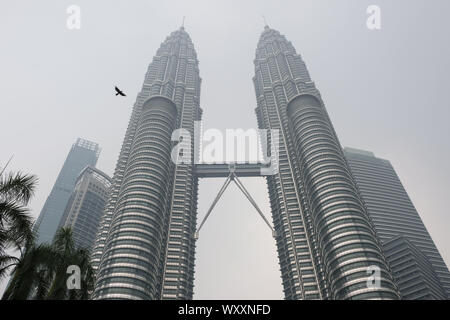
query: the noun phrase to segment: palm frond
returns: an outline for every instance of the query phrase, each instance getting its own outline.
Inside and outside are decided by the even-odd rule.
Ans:
[[[94,273],[90,261],[90,255],[89,250],[82,248],[75,248],[73,238],[72,230],[69,228],[62,228],[58,230],[53,242],[51,245],[43,244],[35,246],[32,241],[26,243],[24,254],[14,261],[16,263],[13,276],[10,285],[5,292],[3,299],[35,299],[58,300],[68,299],[72,300],[89,299],[94,287]],[[81,289],[68,290],[67,285],[67,268],[71,265],[76,265],[80,267],[81,273]],[[5,254],[3,261],[0,254],[0,267],[9,261]]]
[[[10,173],[6,175],[0,177],[0,198],[4,201],[15,201],[20,203],[26,205],[34,194],[34,191],[38,180],[36,176],[32,175],[24,174],[20,172],[14,173]]]
[[[75,249],[74,244],[73,237],[73,233],[71,228],[63,228],[65,227],[58,229],[52,243],[52,246],[58,251],[62,254],[69,256],[73,253]]]
[[[6,201],[4,202],[0,202],[0,242],[3,247],[6,247],[11,244],[17,247],[23,246],[27,242],[32,240],[33,238],[32,228],[33,220],[28,209],[11,201]]]
[[[53,279],[53,275],[52,270],[46,269],[42,269],[37,272],[36,282],[36,286],[34,298],[36,300],[42,300],[46,299],[51,283]]]
[[[8,271],[13,267],[19,263],[20,259],[16,257],[7,255],[3,255],[1,256],[0,257],[0,279],[2,279],[8,275]]]
[[[54,263],[54,253],[52,247],[49,245],[43,244],[38,246],[30,245],[27,247],[24,253],[19,259],[19,261],[14,269],[12,278],[9,286],[5,292],[2,299],[15,300],[23,300],[31,298],[35,294],[36,289],[39,289],[40,284],[42,287],[43,275],[39,273],[43,270],[48,273],[48,277],[53,273]]]

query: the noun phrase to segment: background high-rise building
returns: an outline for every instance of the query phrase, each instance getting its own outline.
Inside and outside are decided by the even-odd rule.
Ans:
[[[277,31],[266,26],[256,48],[254,83],[257,101],[256,110],[259,126],[266,129],[278,129],[280,133],[279,144],[279,173],[267,177],[273,219],[277,235],[276,239],[285,295],[286,299],[398,299],[398,294],[381,248],[361,200],[357,193],[356,185],[350,173],[341,147],[318,90],[311,79],[304,62],[291,43]],[[373,265],[379,266],[381,273],[381,286],[377,288],[367,288],[367,269]]]
[[[78,138],[75,144],[73,144],[48,198],[47,199],[34,226],[34,231],[38,233],[37,243],[50,243],[53,239],[65,210],[68,201],[74,189],[76,181],[81,171],[87,166],[95,166],[100,152],[98,144],[84,139]]]
[[[400,235],[387,240],[383,245],[384,251],[389,263],[394,277],[398,286],[402,299],[407,300],[438,300],[447,299],[444,288],[441,285],[428,258],[405,236]]]
[[[74,190],[69,200],[62,218],[58,227],[71,227],[73,234],[74,243],[77,248],[82,248],[91,249],[95,241],[98,227],[106,202],[111,182],[111,178],[98,169],[87,166],[80,174],[76,182]]]
[[[192,41],[182,26],[170,35],[161,45],[147,71],[142,89],[136,100],[113,178],[111,193],[102,220],[92,258],[93,266],[97,271],[96,284],[94,294],[94,299],[192,299],[193,292],[195,241],[193,237],[196,227],[197,195],[198,181],[193,172],[194,163],[175,165],[171,160],[172,141],[171,136],[175,128],[182,128],[190,132],[193,138],[195,120],[200,120],[202,112],[199,106],[201,80],[199,76],[198,61]]]
[[[372,152],[349,148],[345,148],[345,154],[361,195],[365,204],[378,236],[384,245],[387,257],[395,277],[403,277],[398,282],[403,298],[423,298],[428,295],[432,298],[442,299],[442,294],[436,293],[440,290],[435,285],[434,276],[427,270],[430,270],[421,255],[416,253],[416,248],[425,256],[446,293],[447,297],[450,297],[450,274],[448,269],[412,202],[390,162],[376,157]],[[415,271],[412,265],[408,271],[407,267],[413,261],[408,260],[418,260],[413,262],[421,271],[421,281],[427,284],[428,289],[422,284],[411,285],[418,281],[413,275]],[[408,283],[404,282],[405,276],[413,279]]]

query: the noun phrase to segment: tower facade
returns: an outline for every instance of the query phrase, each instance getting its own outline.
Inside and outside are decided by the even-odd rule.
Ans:
[[[195,239],[198,181],[193,172],[194,164],[176,164],[171,160],[173,143],[172,134],[175,129],[182,128],[194,136],[194,121],[200,120],[202,111],[199,106],[200,88],[200,81],[197,56],[190,38],[183,27],[171,34],[161,45],[147,71],[142,89],[137,98],[126,133],[113,178],[111,191],[101,223],[92,257],[93,266],[97,271],[94,299],[191,299],[193,294]]]
[[[445,292],[428,258],[405,236],[399,235],[388,240],[383,243],[384,252],[390,265],[393,275],[398,287],[403,300],[443,300],[447,299]]]
[[[278,172],[267,177],[285,297],[289,299],[398,299],[398,293],[374,230],[359,195],[338,140],[319,93],[309,76],[306,66],[291,44],[278,32],[266,27],[256,49],[254,82],[258,106],[256,112],[260,129],[279,129]],[[191,40],[183,27],[169,36],[161,45],[148,69],[142,89],[134,106],[113,178],[111,191],[100,226],[91,261],[97,274],[93,299],[191,299],[193,295],[194,261],[196,232],[197,192],[198,177],[229,176],[240,186],[237,176],[261,175],[260,164],[255,167],[223,164],[195,166],[194,157],[197,150],[191,142],[191,164],[179,164],[173,161],[174,130],[185,129],[195,141],[194,122],[201,119],[202,112],[199,106],[200,82],[197,57]],[[373,287],[368,284],[369,270],[378,269],[377,282]],[[213,203],[212,208],[230,181],[228,180]]]
[[[377,233],[385,248],[386,255],[399,285],[400,291],[404,299],[443,299],[447,294],[447,299],[450,298],[450,274],[446,265],[393,167],[388,160],[378,158],[371,152],[350,148],[345,148],[345,154],[359,189]],[[439,280],[440,285],[435,282],[436,276]]]
[[[274,225],[277,235],[276,239],[284,289],[286,299],[398,299],[398,294],[380,245],[359,195],[353,178],[319,92],[310,77],[304,62],[291,43],[277,31],[266,26],[256,48],[254,85],[257,99],[256,112],[260,129],[279,129],[279,172],[267,178]],[[381,281],[378,287],[368,287],[368,270],[374,266],[380,271]]]
[[[34,226],[34,231],[38,233],[37,244],[46,243],[51,243],[59,225],[70,197],[74,189],[76,181],[81,171],[87,166],[95,166],[100,152],[98,144],[84,139],[78,138],[75,144],[73,144],[48,198],[47,199]]]
[[[76,182],[74,190],[69,200],[58,228],[64,227],[68,227],[72,229],[74,243],[77,248],[91,249],[94,243],[100,219],[103,213],[109,190],[111,183],[110,177],[98,169],[87,166],[80,174]]]

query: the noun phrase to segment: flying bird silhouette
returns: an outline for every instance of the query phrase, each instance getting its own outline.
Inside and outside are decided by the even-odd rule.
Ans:
[[[126,94],[121,91],[116,85],[115,88],[116,94],[114,95],[118,96],[116,95],[126,96]]]

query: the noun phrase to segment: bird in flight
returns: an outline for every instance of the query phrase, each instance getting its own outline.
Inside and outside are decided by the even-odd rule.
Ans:
[[[126,96],[126,94],[121,91],[116,85],[115,88],[116,94],[114,95],[118,96],[116,95]]]

